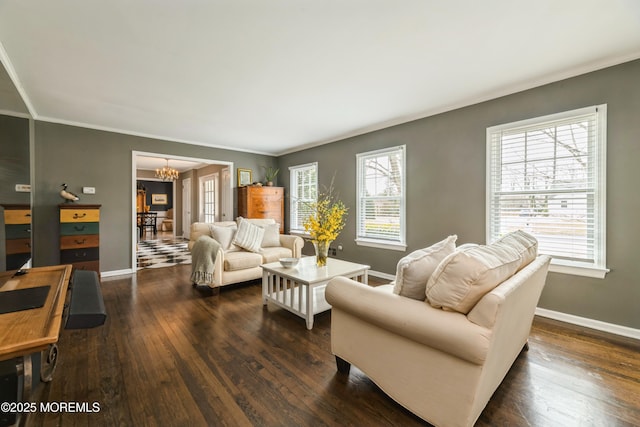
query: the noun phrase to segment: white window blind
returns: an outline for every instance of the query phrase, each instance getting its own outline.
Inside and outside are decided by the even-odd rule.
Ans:
[[[487,238],[491,242],[512,231],[521,229],[535,236],[539,243],[539,253],[552,255],[554,264],[591,270],[591,273],[576,272],[603,278],[605,270],[605,186],[606,104],[515,123],[493,127],[487,130],[488,187],[487,192]]]
[[[312,212],[311,205],[317,201],[318,176],[317,171],[317,163],[303,165],[290,167],[290,186],[291,190],[290,217],[290,231],[305,232],[303,224]]]
[[[357,235],[356,242],[359,244],[403,250],[406,248],[405,241],[405,146],[399,146],[386,149],[363,153],[357,155],[358,199],[357,222]]]

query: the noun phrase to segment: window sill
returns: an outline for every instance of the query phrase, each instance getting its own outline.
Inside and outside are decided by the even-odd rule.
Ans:
[[[610,270],[609,269],[596,267],[564,262],[552,259],[549,269],[550,272],[580,276],[593,278],[604,279],[606,275]]]
[[[387,249],[399,251],[406,251],[407,245],[402,243],[392,243],[383,241],[368,239],[356,239],[355,242],[357,245],[362,246],[372,247],[382,249]]]

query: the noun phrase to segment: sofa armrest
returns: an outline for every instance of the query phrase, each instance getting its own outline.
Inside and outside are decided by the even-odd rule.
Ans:
[[[292,256],[296,258],[300,258],[302,249],[304,245],[304,241],[301,237],[297,236],[291,235],[280,234],[280,245],[289,249],[292,251]]]
[[[465,315],[431,307],[428,303],[400,296],[391,292],[389,286],[376,288],[342,277],[335,277],[328,283],[325,293],[326,299],[334,310],[341,310],[366,322],[414,341],[450,354],[475,364],[482,364],[486,358],[492,331],[470,322]]]

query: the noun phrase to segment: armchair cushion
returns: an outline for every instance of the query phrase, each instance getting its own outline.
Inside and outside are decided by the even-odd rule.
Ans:
[[[238,229],[232,243],[242,248],[252,252],[259,252],[260,250],[265,231],[263,228],[244,219],[240,218],[238,222]]]
[[[518,271],[523,265],[523,259],[532,260],[530,256],[531,251],[537,252],[537,245],[529,245],[528,238],[522,233],[515,232],[490,245],[480,245],[457,251],[445,258],[435,270],[429,279],[426,288],[426,297],[430,304],[435,307],[467,314],[485,294]]]
[[[393,291],[395,294],[422,301],[425,299],[427,282],[431,275],[442,260],[448,255],[455,251],[455,243],[457,239],[457,235],[453,235],[429,247],[415,251],[404,257],[398,262]]]

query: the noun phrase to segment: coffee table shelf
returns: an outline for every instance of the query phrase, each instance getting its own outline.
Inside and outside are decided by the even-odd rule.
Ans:
[[[368,265],[358,264],[333,258],[328,258],[326,267],[316,267],[315,257],[303,257],[295,268],[285,268],[278,262],[262,265],[263,271],[262,287],[263,305],[271,303],[287,310],[305,319],[307,328],[312,330],[314,315],[328,310],[332,307],[325,301],[324,292],[327,284],[333,277],[342,276],[368,284]]]

